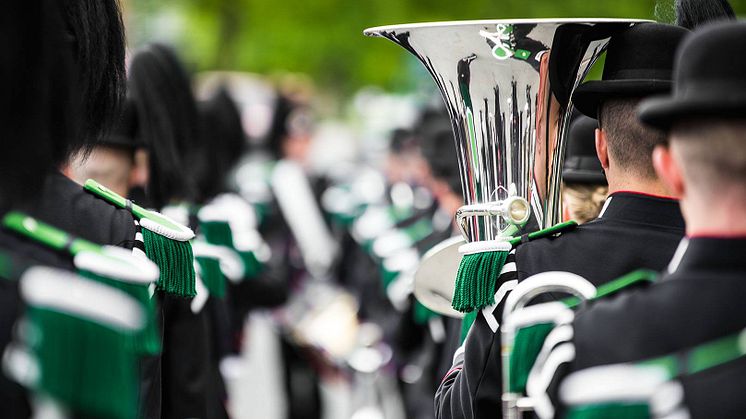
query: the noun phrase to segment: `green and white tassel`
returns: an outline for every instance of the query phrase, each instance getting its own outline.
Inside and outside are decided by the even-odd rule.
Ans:
[[[143,226],[142,232],[146,255],[160,268],[160,277],[157,285],[157,289],[173,295],[190,298],[196,296],[195,279],[195,272],[193,262],[194,258],[191,244],[187,241],[178,241],[157,233]]]
[[[195,257],[199,267],[200,278],[211,296],[218,298],[224,298],[226,293],[226,279],[222,272],[219,259],[202,256]]]
[[[452,302],[452,306],[455,310],[466,313],[495,304],[494,295],[496,291],[497,281],[500,275],[508,255],[513,248],[524,240],[528,241],[553,235],[577,226],[573,220],[542,230],[530,233],[525,237],[507,237],[489,241],[466,243],[459,248],[459,252],[463,255],[457,275]]]
[[[199,232],[204,235],[207,242],[214,245],[226,246],[232,248],[234,248],[232,232],[229,223],[226,221],[204,221],[200,220],[199,227]]]
[[[452,302],[453,308],[458,311],[467,313],[494,304],[494,297],[497,281],[507,257],[512,248],[510,241],[506,240],[483,241],[463,244],[458,251],[463,255],[457,275]]]
[[[220,246],[230,249],[238,254],[243,264],[243,278],[249,279],[257,276],[263,271],[265,264],[269,259],[269,249],[255,230],[247,229],[238,232],[236,238],[234,238],[233,229],[228,221],[218,220],[200,220],[200,234],[204,236],[205,241],[211,245]],[[233,280],[227,272],[226,276]],[[221,259],[221,266],[224,264]]]

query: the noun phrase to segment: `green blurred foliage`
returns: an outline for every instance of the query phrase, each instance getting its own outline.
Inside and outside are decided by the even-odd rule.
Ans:
[[[268,74],[280,72],[306,72],[324,89],[341,94],[348,93],[359,87],[372,84],[399,91],[412,89],[424,73],[402,49],[384,40],[363,37],[362,32],[367,27],[400,23],[466,19],[556,17],[614,17],[645,18],[666,21],[673,21],[672,0],[455,0],[159,0],[127,0],[126,5],[130,43],[133,47],[151,40],[163,40],[175,44],[197,70],[237,70]],[[731,0],[738,13],[746,13],[746,0]]]

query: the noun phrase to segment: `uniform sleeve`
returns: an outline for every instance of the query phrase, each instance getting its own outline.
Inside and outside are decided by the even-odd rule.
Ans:
[[[498,281],[494,305],[486,307],[479,312],[475,321],[468,333],[465,343],[455,352],[453,365],[440,384],[435,396],[435,412],[438,419],[496,418],[501,416],[501,405],[502,391],[501,387],[502,375],[501,368],[499,322],[502,317],[503,303],[507,295],[517,284],[516,274],[515,249],[508,256]]]

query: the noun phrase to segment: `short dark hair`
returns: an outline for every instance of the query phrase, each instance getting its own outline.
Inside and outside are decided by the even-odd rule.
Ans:
[[[73,153],[89,148],[105,135],[116,120],[120,104],[124,97],[126,89],[125,54],[125,32],[118,0],[63,0],[61,4],[66,27],[72,46],[72,55],[76,65],[78,88],[82,97],[81,102],[82,109],[79,113],[80,133],[66,144],[62,153],[56,157],[57,165],[63,162]]]
[[[657,177],[652,164],[652,153],[655,146],[666,141],[665,134],[652,128],[645,126],[637,119],[636,110],[641,98],[608,99],[602,103],[599,109],[599,127],[604,130],[607,139],[610,158],[614,160],[624,170],[630,171],[645,179],[653,179]]]
[[[733,187],[740,189],[742,194],[746,195],[746,118],[738,120],[698,119],[678,123],[674,125],[670,136],[672,145],[680,155],[682,160],[682,170],[686,179],[694,186],[702,190],[710,190],[717,194],[723,193],[723,188],[727,188],[733,191]]]

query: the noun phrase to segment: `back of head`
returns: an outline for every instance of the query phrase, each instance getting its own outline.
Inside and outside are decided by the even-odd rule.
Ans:
[[[243,154],[246,143],[246,139],[238,107],[232,99],[226,89],[222,87],[207,101],[199,103],[199,109],[203,131],[202,145],[197,152],[202,154],[195,159],[200,157],[205,168],[201,172],[197,182],[200,194],[200,200],[207,200],[224,191],[227,180],[227,175]]]
[[[571,122],[568,137],[568,141],[562,175],[563,185],[562,189],[563,211],[567,212],[567,218],[582,223],[595,219],[599,214],[607,194],[607,184],[605,176],[596,152],[595,141],[595,130],[598,126],[598,122],[592,118],[580,114]]]
[[[655,146],[666,141],[665,134],[659,131],[644,125],[637,119],[636,112],[637,106],[643,98],[639,97],[609,99],[601,105],[599,113],[599,127],[604,130],[607,140],[609,157],[613,160],[620,169],[629,174],[644,180],[651,180],[657,177],[652,164],[652,153]]]
[[[55,0],[25,0],[8,2],[0,15],[0,44],[4,58],[0,63],[0,83],[4,84],[0,98],[0,125],[4,130],[3,151],[0,155],[0,207],[6,209],[11,206],[27,206],[42,186],[46,174],[51,170],[55,161],[67,151],[56,139],[69,139],[76,133],[73,121],[76,99],[71,78],[71,64],[69,50],[69,40],[65,38],[60,13]]]
[[[690,191],[694,191],[700,198],[719,199],[727,195],[731,199],[738,199],[746,206],[746,117],[739,120],[713,118],[681,122],[675,125],[671,133],[672,147],[681,162],[681,168]]]
[[[731,6],[727,0],[676,0],[676,23],[677,25],[691,30],[710,22],[735,19],[735,14]]]
[[[594,119],[578,113],[574,120],[570,123],[562,175],[562,179],[565,184],[588,184],[605,186],[607,183],[601,164],[597,156],[595,142],[595,131],[598,126],[598,122]]]
[[[449,124],[438,124],[428,131],[427,136],[421,138],[421,143],[422,153],[429,166],[432,175],[435,180],[446,183],[454,195],[461,196],[462,190],[460,175],[459,164],[454,142],[453,132]]]
[[[140,137],[145,147],[149,150],[150,176],[147,191],[153,205],[159,208],[176,199],[190,201],[195,198],[195,190],[190,167],[190,159],[194,158],[193,150],[199,147],[200,129],[197,109],[192,93],[189,78],[184,68],[172,50],[164,45],[151,44],[138,51],[132,58],[129,77],[129,93],[135,105]]]
[[[688,33],[686,29],[677,26],[653,23],[644,23],[632,27],[619,35],[612,37],[604,69],[603,80],[599,82],[600,88],[597,92],[595,109],[597,113],[599,126],[604,132],[607,140],[609,158],[619,167],[620,171],[637,179],[648,181],[657,179],[652,163],[652,152],[655,146],[665,141],[665,134],[641,124],[636,115],[636,107],[643,98],[669,92],[672,84],[673,64],[677,48]]]
[[[648,101],[641,109],[642,120],[669,131],[672,148],[682,163],[681,168],[690,190],[697,190],[700,196],[715,199],[725,196],[746,202],[746,58],[741,54],[723,55],[722,51],[746,51],[746,22],[719,22],[701,27],[686,39],[677,57],[676,68],[676,83],[671,97]]]
[[[290,135],[292,135],[291,128],[291,122],[294,114],[306,105],[298,102],[288,95],[280,91],[278,91],[271,123],[267,138],[267,148],[274,158],[279,159],[284,158],[284,150],[283,145]]]
[[[66,143],[67,153],[56,162],[59,164],[72,153],[88,147],[103,136],[116,119],[118,107],[124,95],[126,82],[125,63],[125,34],[118,0],[64,0],[60,2],[63,12],[66,30],[71,40],[77,78],[78,89],[80,90],[82,110],[79,114],[80,132]]]

